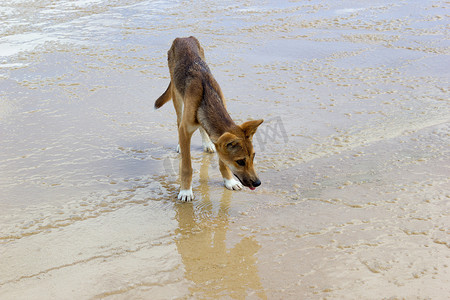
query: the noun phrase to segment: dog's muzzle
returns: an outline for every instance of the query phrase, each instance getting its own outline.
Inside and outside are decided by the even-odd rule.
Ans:
[[[241,178],[235,174],[234,174],[243,185],[253,190],[257,187],[261,185],[261,181],[257,178],[255,181],[245,180],[241,180]]]

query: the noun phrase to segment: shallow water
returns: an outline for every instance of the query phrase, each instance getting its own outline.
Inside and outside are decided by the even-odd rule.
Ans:
[[[217,2],[149,1],[71,1],[14,1],[0,4],[0,210],[0,299],[166,299],[170,298],[333,299],[425,298],[446,299],[450,293],[449,188],[449,64],[448,5],[443,1],[366,2],[346,1],[265,1]],[[174,37],[195,35],[205,48],[207,61],[228,100],[229,112],[238,124],[252,118],[266,119],[255,137],[256,163],[263,185],[255,191],[233,192],[223,189],[216,156],[201,152],[200,134],[195,134],[192,147],[195,201],[186,204],[175,201],[179,185],[177,143],[174,111],[170,104],[155,112],[153,102],[166,88],[169,78],[165,55]]]

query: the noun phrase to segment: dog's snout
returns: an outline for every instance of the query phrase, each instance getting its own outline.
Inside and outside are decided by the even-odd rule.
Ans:
[[[259,179],[255,179],[257,180],[252,183],[253,187],[257,187],[261,185],[261,181]]]

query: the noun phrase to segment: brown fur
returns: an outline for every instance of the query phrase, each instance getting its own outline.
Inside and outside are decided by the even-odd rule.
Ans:
[[[253,164],[254,152],[252,144],[252,138],[257,128],[264,120],[248,121],[239,126],[235,124],[227,112],[225,99],[221,90],[205,61],[204,51],[197,39],[192,37],[175,39],[168,53],[168,62],[171,80],[167,89],[155,102],[155,108],[159,108],[172,98],[177,115],[177,120],[181,158],[180,174],[181,178],[181,189],[178,199],[189,202],[193,197],[191,186],[192,176],[192,170],[190,154],[190,143],[191,137],[195,130],[200,128],[205,150],[213,152],[211,141],[213,142],[219,157],[219,167],[227,188],[234,189],[240,189],[241,185],[233,179],[232,172],[238,178],[243,185],[252,188],[259,186],[260,182],[255,172]],[[211,144],[211,147],[205,146]]]

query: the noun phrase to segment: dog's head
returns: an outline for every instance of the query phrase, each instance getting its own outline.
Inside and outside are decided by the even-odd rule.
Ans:
[[[232,172],[240,181],[243,185],[253,190],[261,184],[261,182],[257,176],[254,167],[253,162],[255,154],[252,143],[252,139],[258,126],[264,121],[262,120],[251,121],[245,122],[232,132],[226,132],[219,138],[215,144],[219,157],[229,168]]]

